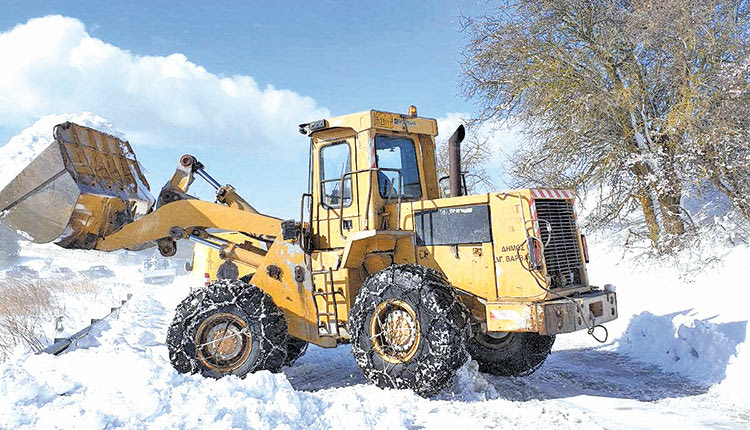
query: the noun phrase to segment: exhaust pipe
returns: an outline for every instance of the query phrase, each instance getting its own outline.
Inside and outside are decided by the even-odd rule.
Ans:
[[[461,178],[460,152],[460,143],[465,139],[465,129],[463,125],[460,125],[449,139],[448,143],[449,161],[449,175],[450,197],[462,196]]]

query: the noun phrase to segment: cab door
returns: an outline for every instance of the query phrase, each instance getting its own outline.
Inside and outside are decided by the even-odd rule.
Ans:
[[[352,172],[356,171],[355,140],[353,137],[333,140],[316,146],[314,153],[314,162],[315,170],[313,192],[313,248],[319,250],[338,248],[343,248],[346,242],[346,238],[358,231],[360,227],[359,223],[360,205],[356,179]]]

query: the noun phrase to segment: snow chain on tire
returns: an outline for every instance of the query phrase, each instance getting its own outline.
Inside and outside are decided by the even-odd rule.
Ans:
[[[300,358],[306,353],[309,344],[305,341],[297,338],[290,335],[287,347],[287,359],[285,363],[286,366],[291,366]]]
[[[171,364],[182,373],[199,373],[209,377],[218,378],[231,374],[242,377],[249,373],[261,370],[278,372],[287,361],[287,347],[288,339],[287,326],[283,313],[274,303],[270,296],[257,287],[238,280],[219,280],[206,287],[194,291],[177,306],[175,317],[168,330],[167,343]]]
[[[287,358],[285,362],[285,366],[291,366],[306,353],[309,344],[305,341],[289,335],[287,346]],[[238,278],[247,284],[251,284],[254,273],[251,273]]]
[[[468,312],[444,276],[439,272],[414,264],[392,265],[369,277],[364,283],[357,297],[349,318],[349,329],[352,339],[352,352],[365,377],[379,387],[410,389],[423,396],[429,396],[451,385],[456,372],[468,358],[465,343],[469,333]]]

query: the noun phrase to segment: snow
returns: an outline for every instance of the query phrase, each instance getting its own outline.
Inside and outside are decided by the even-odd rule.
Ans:
[[[470,425],[474,428],[512,428],[523,425],[569,428],[642,428],[680,424],[685,428],[749,426],[750,412],[744,394],[748,374],[746,318],[742,312],[745,284],[741,282],[741,266],[735,263],[750,256],[750,250],[740,247],[729,250],[724,264],[694,278],[692,284],[681,280],[677,269],[646,266],[622,259],[620,254],[598,247],[591,237],[593,263],[589,267],[592,278],[617,284],[621,318],[609,324],[610,342],[601,347],[584,333],[558,336],[554,351],[539,371],[526,378],[503,378],[480,374],[474,361],[461,368],[452,387],[431,398],[422,398],[407,390],[383,390],[366,383],[346,345],[333,349],[311,348],[296,364],[277,375],[262,371],[242,379],[231,377],[218,380],[177,373],[170,364],[164,341],[175,305],[189,293],[185,276],[166,286],[144,286],[137,277],[127,280],[134,296],[115,317],[102,323],[97,330],[61,356],[33,355],[0,365],[0,428],[36,429],[41,428],[217,428],[445,428]],[[132,268],[120,267],[117,273],[133,273]],[[67,263],[58,256],[56,264]]]
[[[106,119],[88,112],[80,113],[56,114],[43,116],[32,125],[8,141],[4,146],[0,147],[0,160],[2,160],[2,169],[0,169],[0,189],[2,189],[54,140],[53,135],[54,126],[68,121],[96,129],[120,138],[124,138]]]
[[[745,346],[748,335],[748,319],[747,304],[750,299],[749,285],[743,269],[750,259],[750,248],[743,245],[733,247],[714,241],[702,246],[710,250],[712,255],[721,255],[721,261],[695,273],[685,270],[691,266],[679,259],[707,253],[706,249],[691,250],[678,257],[677,261],[666,260],[649,263],[641,261],[622,261],[622,256],[609,249],[600,248],[594,252],[603,258],[602,264],[596,263],[590,266],[589,275],[595,279],[609,278],[618,285],[619,319],[608,326],[621,334],[615,344],[617,352],[676,373],[701,385],[709,387],[718,384],[713,390],[750,403],[750,396],[746,390],[732,390],[728,388],[738,380],[750,382],[750,357]]]
[[[78,344],[74,350],[57,357],[44,354],[32,356],[21,362],[4,365],[0,374],[0,392],[7,401],[0,404],[0,426],[12,428],[198,428],[397,428],[419,425],[457,424],[471,417],[471,408],[461,412],[463,405],[484,400],[489,384],[476,374],[476,365],[462,369],[455,390],[436,400],[425,399],[405,390],[382,390],[364,383],[346,347],[335,350],[313,349],[301,365],[287,370],[288,374],[274,374],[264,371],[249,375],[244,380],[233,377],[216,380],[178,373],[171,367],[163,341],[172,310],[164,304],[175,305],[187,291],[175,285],[150,292],[145,290],[124,309],[118,319],[107,323],[93,339]],[[504,416],[518,423],[532,413],[546,423],[562,423],[572,415],[586,420],[582,413],[536,411],[539,402],[522,405],[500,399],[503,409],[512,408]],[[323,377],[304,388],[311,380],[300,381],[301,389],[295,389],[292,382],[298,369],[322,370]],[[327,388],[330,383],[339,384],[344,380],[353,385]],[[347,363],[342,367],[330,365],[336,362]],[[342,370],[349,374],[342,379]]]
[[[60,356],[21,354],[0,365],[0,429],[107,428],[145,429],[316,428],[487,428],[548,427],[581,429],[674,427],[687,428],[750,428],[750,352],[747,329],[750,290],[744,269],[750,259],[750,249],[744,245],[732,245],[719,238],[674,259],[642,260],[618,249],[615,235],[601,233],[588,236],[592,261],[588,268],[592,284],[617,286],[619,319],[607,324],[610,340],[601,346],[583,332],[558,336],[552,354],[537,372],[525,378],[503,378],[479,373],[477,363],[470,361],[460,369],[453,385],[428,399],[406,390],[383,390],[367,383],[346,345],[331,350],[311,346],[306,355],[277,375],[264,371],[243,378],[229,377],[218,380],[177,373],[171,366],[164,340],[176,306],[188,293],[188,278],[179,276],[171,285],[146,286],[134,266],[118,266],[116,255],[38,246],[24,247],[24,255],[31,260],[32,250],[41,250],[31,265],[42,265],[42,254],[54,259],[52,264],[79,269],[105,262],[117,272],[119,285],[108,285],[99,296],[73,295],[61,298],[67,311],[63,335],[75,332],[92,317],[100,317],[127,292],[134,296],[123,308]],[[91,114],[47,116],[0,149],[0,159],[4,159],[0,183],[6,182],[51,141],[52,126],[68,119],[118,135],[104,120]],[[716,218],[724,215],[709,211]]]
[[[729,358],[735,354],[738,342],[723,332],[722,326],[698,319],[687,325],[683,324],[676,328],[672,320],[683,313],[657,316],[645,311],[632,318],[627,330],[619,340],[620,346],[619,351],[659,365],[700,381],[719,382],[724,379]]]

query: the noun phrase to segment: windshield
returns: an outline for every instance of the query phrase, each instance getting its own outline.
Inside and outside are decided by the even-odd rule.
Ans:
[[[381,197],[391,199],[400,197],[404,199],[415,199],[420,198],[422,194],[415,150],[414,140],[403,137],[378,135],[375,141],[377,166],[381,169],[394,169],[392,170],[378,170],[378,177],[379,190]]]

